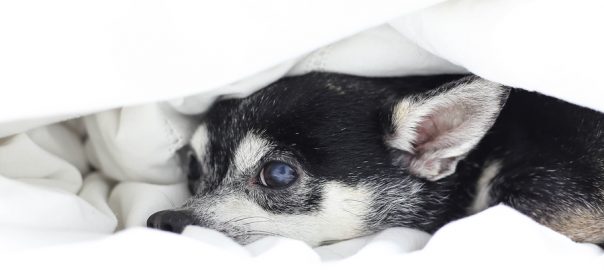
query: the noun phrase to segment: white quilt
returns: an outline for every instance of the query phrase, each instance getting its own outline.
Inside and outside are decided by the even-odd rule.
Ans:
[[[203,111],[217,94],[247,94],[283,76],[300,74],[313,70],[333,71],[372,76],[471,72],[494,81],[551,95],[604,112],[604,83],[601,66],[604,61],[604,3],[596,1],[522,0],[314,1],[215,1],[211,4],[193,1],[98,1],[0,1],[0,254],[2,269],[23,268],[179,268],[227,267],[362,268],[394,266],[412,269],[441,267],[500,268],[519,267],[601,269],[604,265],[603,251],[595,245],[575,243],[505,206],[498,206],[446,226],[433,235],[405,228],[392,228],[376,235],[312,249],[296,240],[268,238],[244,247],[211,230],[189,226],[182,236],[141,228],[151,213],[181,204],[189,196],[173,153],[186,142],[195,123],[194,115]]]

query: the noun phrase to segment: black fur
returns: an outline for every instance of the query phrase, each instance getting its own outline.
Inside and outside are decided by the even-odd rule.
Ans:
[[[505,203],[549,226],[559,216],[576,208],[587,208],[599,211],[604,204],[604,138],[602,134],[604,117],[600,113],[535,93],[513,89],[497,121],[480,143],[458,166],[454,174],[434,182],[413,176],[392,161],[400,153],[384,144],[384,135],[392,132],[391,114],[393,105],[404,97],[421,93],[462,78],[467,75],[414,76],[397,78],[370,78],[328,73],[312,73],[303,76],[284,78],[244,99],[226,99],[216,102],[202,119],[210,131],[211,148],[207,153],[210,166],[199,179],[192,179],[192,191],[198,194],[211,192],[220,186],[238,142],[250,131],[260,132],[278,144],[275,150],[263,159],[286,158],[311,176],[303,192],[297,187],[284,190],[250,189],[240,186],[266,210],[278,214],[310,213],[317,210],[324,196],[320,187],[327,181],[336,181],[353,187],[361,184],[373,186],[385,199],[372,202],[373,216],[364,217],[367,224],[366,233],[393,226],[405,226],[432,232],[448,222],[469,214],[468,209],[475,195],[477,179],[488,161],[500,160],[503,166],[492,182],[489,204]],[[422,190],[414,195],[419,198],[412,209],[392,205],[397,196],[407,196],[408,191],[401,187],[401,183],[421,185]],[[248,176],[252,178],[259,172],[255,171]],[[197,187],[200,182],[204,183],[202,188]],[[587,218],[599,218],[596,214]]]
[[[562,213],[584,208],[593,208],[598,213],[604,205],[604,135],[604,118],[601,113],[556,99],[518,89],[514,89],[506,105],[494,127],[469,159],[480,160],[496,158],[504,160],[502,169],[493,182],[491,205],[502,202],[509,205],[547,225],[552,219],[556,219]],[[604,223],[604,212],[600,212],[600,216],[587,217]]]
[[[212,149],[209,153],[215,168],[225,170],[219,163],[228,163],[241,137],[251,130],[261,131],[273,141],[278,143],[281,150],[294,156],[303,168],[317,182],[308,184],[315,191],[307,193],[301,201],[295,202],[290,198],[302,199],[291,195],[288,190],[273,192],[267,198],[270,202],[258,201],[264,208],[275,213],[296,213],[314,211],[321,201],[321,182],[330,180],[353,186],[373,178],[377,189],[385,189],[392,184],[411,177],[402,169],[392,164],[391,150],[383,143],[384,116],[388,108],[385,104],[393,104],[401,97],[435,88],[447,82],[463,77],[463,75],[421,76],[398,78],[368,78],[326,73],[313,73],[304,76],[285,78],[244,99],[229,99],[217,101],[203,118],[211,133]],[[450,179],[434,183],[416,179],[408,179],[419,182],[426,187],[420,196],[425,198],[438,197],[434,200],[426,199],[418,209],[392,209],[372,231],[389,226],[401,226],[414,227],[431,232],[452,218],[461,216],[460,209],[446,198],[458,187],[457,181]],[[220,170],[205,180],[210,183],[210,188],[218,186],[225,172]],[[385,201],[383,205],[374,205],[377,209],[390,206]],[[404,192],[395,188],[394,192]]]

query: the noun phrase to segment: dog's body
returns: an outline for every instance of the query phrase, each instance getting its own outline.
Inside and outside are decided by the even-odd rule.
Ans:
[[[604,117],[599,113],[538,94],[506,87],[472,76],[450,75],[391,78],[367,78],[338,74],[312,73],[307,75],[283,79],[244,99],[227,99],[219,101],[202,117],[203,121],[183,155],[194,197],[179,210],[155,213],[149,220],[149,226],[180,232],[185,225],[195,224],[220,230],[243,244],[267,235],[278,235],[300,239],[314,245],[361,236],[389,227],[402,226],[432,232],[450,221],[500,203],[506,204],[577,241],[604,243]]]

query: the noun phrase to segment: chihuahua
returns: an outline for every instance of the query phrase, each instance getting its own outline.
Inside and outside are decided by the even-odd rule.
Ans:
[[[243,99],[219,99],[201,118],[201,124],[180,154],[193,196],[181,208],[157,212],[148,219],[148,226],[179,233],[188,225],[197,225],[221,231],[243,245],[266,236],[280,236],[298,239],[315,246],[370,234],[389,227],[410,227],[431,233],[451,221],[480,211],[495,204],[506,204],[576,241],[595,243],[604,243],[604,117],[600,113],[533,92],[512,88],[471,75],[448,75],[371,78],[331,73],[311,73],[301,76],[284,78]]]

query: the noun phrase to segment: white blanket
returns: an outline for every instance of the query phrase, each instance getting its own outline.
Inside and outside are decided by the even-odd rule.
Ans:
[[[225,1],[209,6],[192,2],[104,1],[102,5],[65,1],[25,1],[0,4],[0,88],[0,192],[0,251],[4,262],[22,266],[91,267],[204,267],[209,264],[246,266],[351,267],[397,264],[417,268],[459,266],[501,268],[532,266],[566,268],[604,264],[602,251],[594,245],[575,243],[502,205],[446,226],[434,236],[403,228],[391,229],[377,235],[312,250],[298,241],[268,238],[243,248],[215,232],[190,226],[181,236],[140,228],[125,230],[110,236],[117,229],[140,227],[152,212],[180,205],[188,194],[172,153],[186,142],[195,123],[193,115],[202,111],[220,93],[249,93],[285,75],[299,74],[312,70],[336,71],[369,76],[388,76],[469,71],[498,82],[541,92],[604,112],[600,64],[604,62],[603,18],[599,13],[604,7],[599,1],[492,0],[486,1],[450,1],[415,12],[439,1],[306,2],[276,3],[268,1],[250,5],[243,1]],[[44,125],[102,109],[167,99],[171,102],[132,106],[103,112],[60,124]],[[391,22],[324,47],[319,47],[387,20]]]

